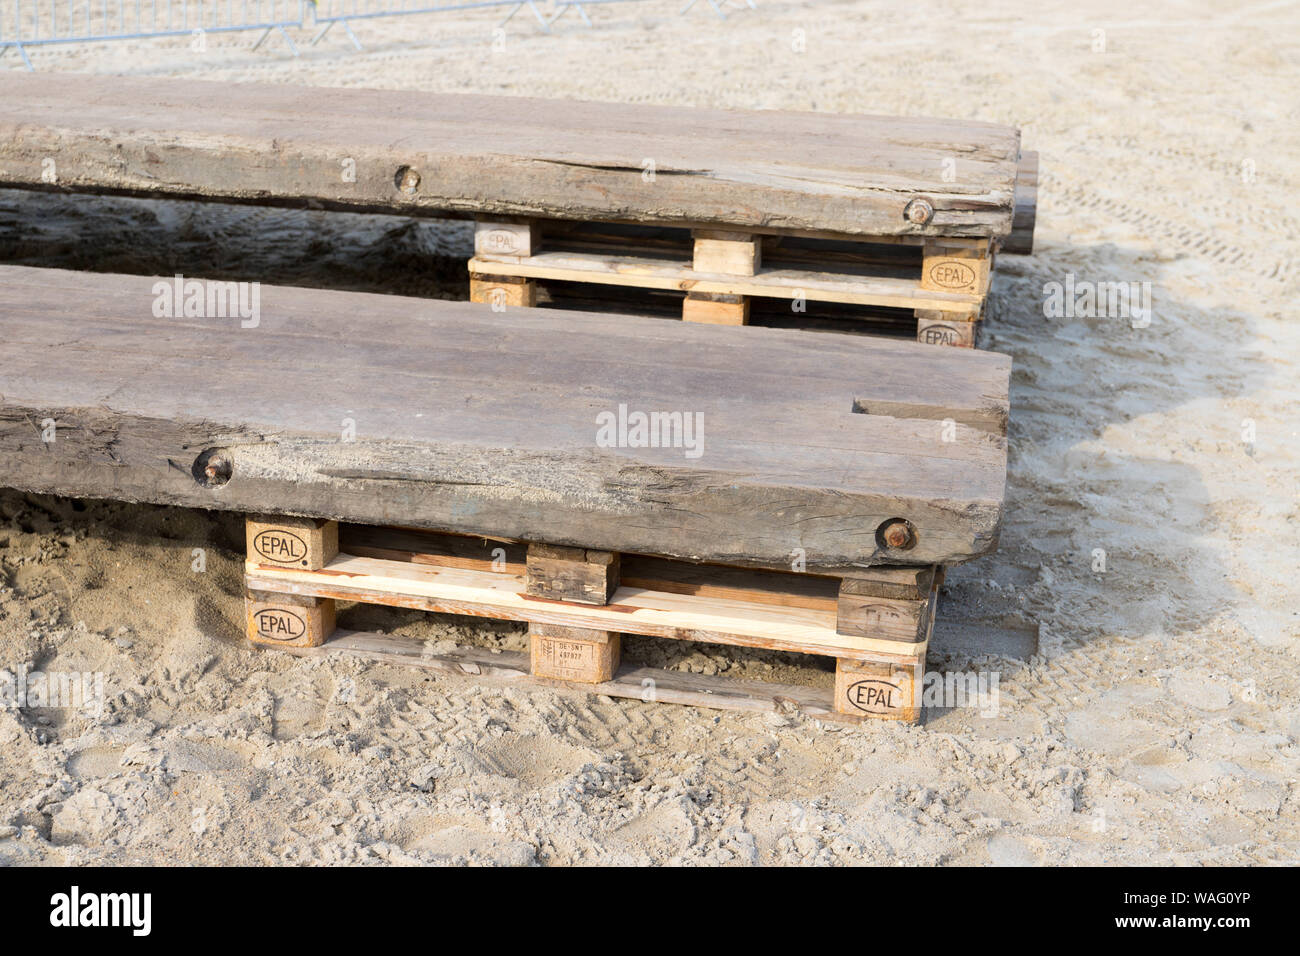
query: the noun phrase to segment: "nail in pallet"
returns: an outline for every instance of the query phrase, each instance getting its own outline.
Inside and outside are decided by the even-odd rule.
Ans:
[[[854,721],[865,718],[919,721],[919,695],[942,569],[887,566],[863,570],[845,577],[749,570],[585,549],[501,541],[410,530],[349,525],[318,519],[272,517],[247,519],[247,634],[254,643],[309,654],[343,653],[501,680],[570,685],[610,696],[746,710],[792,707],[823,719]],[[729,679],[621,664],[621,635],[640,635],[826,656],[836,660],[834,689]],[[339,600],[527,622],[530,655],[490,652],[469,648],[433,656],[412,639],[337,631],[334,608]]]

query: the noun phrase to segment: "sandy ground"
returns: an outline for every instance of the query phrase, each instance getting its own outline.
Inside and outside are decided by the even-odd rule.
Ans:
[[[0,667],[104,673],[104,712],[0,707],[0,860],[11,862],[725,863],[1188,864],[1299,862],[1300,514],[1300,326],[1285,307],[1297,294],[1300,15],[1295,4],[1168,3],[1145,10],[1120,2],[996,3],[767,3],[718,23],[702,8],[678,18],[668,2],[593,8],[590,31],[570,15],[545,37],[521,16],[495,35],[496,12],[359,24],[363,54],[334,33],[295,61],[273,40],[254,52],[251,37],[214,37],[202,55],[177,42],[34,53],[38,69],[190,75],[292,83],[547,95],[626,101],[939,115],[1015,123],[1044,163],[1035,255],[1000,260],[988,346],[1015,357],[1007,518],[999,553],[950,573],[941,614],[985,628],[1039,626],[1040,652],[1025,660],[940,635],[932,667],[995,669],[1001,676],[998,716],[937,709],[922,729],[876,724],[846,730],[786,716],[746,716],[537,690],[507,690],[380,665],[302,660],[250,650],[241,637],[240,525],[236,517],[0,493]],[[198,274],[447,296],[464,295],[465,229],[364,217],[29,196],[0,193],[0,259],[72,267]],[[1151,281],[1155,316],[1145,329],[1119,318],[1047,318],[1042,286],[1072,273],[1081,281]],[[520,649],[517,628],[353,607],[344,625]],[[695,671],[762,672],[772,661],[696,647],[662,652],[633,650]],[[796,658],[774,665],[824,682],[826,669]]]

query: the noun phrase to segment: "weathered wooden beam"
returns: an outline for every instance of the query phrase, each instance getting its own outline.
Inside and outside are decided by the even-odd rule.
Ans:
[[[740,230],[859,236],[1006,236],[1011,231],[1019,145],[1019,131],[991,123],[802,112],[741,111],[381,90],[332,89],[119,76],[91,76],[0,72],[0,185],[396,212],[613,220]]]
[[[963,561],[994,548],[1003,509],[1009,360],[1004,356],[870,338],[758,328],[743,336],[716,326],[521,308],[498,313],[473,304],[293,288],[261,287],[257,317],[167,317],[155,312],[175,280],[3,267],[0,275],[0,485],[39,492],[429,528],[511,539],[784,570],[799,560],[810,570]],[[901,520],[916,531],[905,554],[880,544],[881,529]]]
[[[1013,225],[1011,234],[1002,242],[1001,249],[1004,253],[1030,255],[1033,251],[1034,233],[1036,222],[1039,162],[1039,153],[1031,151],[1021,153],[1014,197]]]

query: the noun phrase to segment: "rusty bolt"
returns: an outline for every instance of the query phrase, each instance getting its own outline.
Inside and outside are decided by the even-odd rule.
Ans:
[[[915,542],[915,536],[908,522],[902,519],[892,519],[883,524],[880,529],[880,537],[884,544],[891,549],[902,550],[912,547]]]
[[[408,196],[414,196],[420,183],[420,174],[414,169],[407,166],[402,166],[397,171],[395,178],[395,185],[402,193]]]
[[[214,486],[223,484],[229,480],[232,474],[232,463],[229,458],[221,455],[213,455],[204,466],[204,473],[207,479],[207,483]]]
[[[907,203],[904,210],[904,217],[910,222],[919,226],[925,226],[930,222],[934,214],[933,206],[928,200],[917,198]]]

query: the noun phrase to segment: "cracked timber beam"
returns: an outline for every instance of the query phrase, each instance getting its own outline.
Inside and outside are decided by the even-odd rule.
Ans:
[[[853,237],[927,236],[1004,238],[1012,232],[1020,138],[1016,129],[982,122],[780,111],[733,111],[473,95],[208,82],[140,77],[10,73],[0,73],[0,186],[409,213],[511,216],[632,222],[739,231]]]

